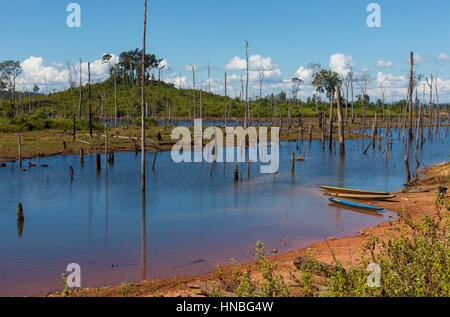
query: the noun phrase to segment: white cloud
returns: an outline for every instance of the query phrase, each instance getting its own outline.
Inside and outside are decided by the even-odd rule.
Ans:
[[[272,58],[268,57],[264,57],[260,55],[256,54],[249,57],[249,81],[251,85],[253,84],[255,88],[257,82],[259,86],[259,72],[263,71],[264,77],[264,82],[277,82],[283,80],[281,71],[278,65],[272,62]],[[245,71],[247,66],[246,60],[240,58],[236,56],[229,61],[224,67],[223,65],[223,70],[228,71]],[[240,76],[236,74],[232,74],[229,78],[232,82],[236,81],[240,84]],[[244,80],[246,80],[246,75],[244,75]]]
[[[45,60],[41,57],[30,56],[30,57],[22,62],[21,65],[23,71],[18,80],[23,81],[28,85],[32,85],[35,84],[43,88],[47,85],[49,91],[65,89],[68,87],[68,72],[62,63],[50,63],[50,66],[45,65]],[[92,62],[90,66],[91,70],[91,82],[94,82],[106,79],[109,74],[109,65],[102,63],[102,59]],[[82,65],[82,75],[84,85],[87,81],[88,77],[88,63],[85,61]],[[116,55],[112,55],[111,64],[114,64],[118,62],[118,58]],[[79,62],[78,64],[74,64],[75,69],[78,73],[80,67]],[[72,74],[74,81],[79,77]]]
[[[446,55],[448,54],[442,53],[438,56],[438,59],[442,62],[450,62],[450,56]]]
[[[56,68],[61,68],[65,65],[59,62],[55,62],[50,65]]]
[[[417,64],[422,64],[428,61],[427,60],[427,59],[423,57],[422,58],[419,54],[415,54],[414,57],[414,63]],[[408,58],[408,62],[409,64],[409,60]]]
[[[344,74],[348,72],[353,65],[353,61],[352,56],[347,56],[341,53],[337,53],[330,56],[330,65],[329,63],[331,70],[332,70],[340,74]]]
[[[173,84],[174,86],[178,88],[181,86],[181,88],[187,88],[187,77],[185,76],[178,75],[174,73],[172,73],[167,77],[162,79],[164,82]]]
[[[295,75],[297,78],[302,79],[305,83],[313,81],[312,80],[313,70],[309,68],[304,68],[306,67],[302,66],[296,71]]]
[[[249,70],[257,71],[261,70],[266,71],[274,71],[280,68],[278,65],[272,63],[272,59],[269,57],[264,57],[258,54],[249,56]],[[231,71],[246,70],[247,65],[245,59],[242,59],[236,56],[227,63],[223,68],[226,71]]]
[[[378,87],[391,88],[396,88],[405,87],[408,83],[408,79],[404,76],[394,76],[392,73],[386,74],[382,72],[378,72],[377,74],[376,83]]]
[[[376,66],[376,67],[383,68],[390,68],[395,66],[392,62],[382,59],[381,59],[377,61]]]
[[[165,71],[169,71],[171,70],[170,65],[169,65],[167,60],[165,59],[164,59],[160,62],[159,67],[161,68],[165,70]]]
[[[223,68],[225,71],[229,71],[242,70],[246,69],[246,60],[240,58],[236,56],[227,63]]]

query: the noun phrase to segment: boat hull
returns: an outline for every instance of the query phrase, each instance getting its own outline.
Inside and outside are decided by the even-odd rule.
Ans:
[[[364,204],[357,203],[340,199],[336,198],[329,198],[330,201],[335,204],[347,207],[359,209],[369,211],[375,211],[380,212],[384,209],[382,207],[378,207]]]
[[[392,199],[396,197],[395,195],[371,195],[357,194],[337,193],[325,193],[326,195],[335,197],[340,198],[355,199],[359,200],[376,201],[380,201]]]
[[[330,192],[346,194],[350,194],[369,195],[390,195],[390,193],[386,192],[381,192],[371,191],[352,189],[345,188],[326,186],[320,186],[320,188],[324,189]]]

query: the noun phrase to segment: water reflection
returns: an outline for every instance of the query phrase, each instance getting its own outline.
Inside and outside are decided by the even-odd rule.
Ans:
[[[18,237],[21,238],[23,234],[24,221],[17,221],[17,229]]]
[[[142,216],[141,223],[142,221],[141,228],[141,254],[142,274],[142,280],[146,280],[146,228],[146,196],[145,192],[142,192],[141,204],[142,208],[142,213],[141,218]]]
[[[96,156],[86,155],[84,168],[80,165],[79,156],[44,158],[36,163],[49,165],[48,169],[36,168],[22,172],[0,169],[0,242],[0,295],[38,295],[43,289],[56,290],[60,288],[58,272],[69,263],[78,263],[83,267],[84,287],[96,287],[140,280],[187,274],[198,274],[210,272],[218,265],[227,264],[232,257],[239,262],[249,260],[245,255],[254,250],[256,241],[263,241],[269,250],[275,249],[284,235],[287,245],[284,251],[295,249],[327,237],[357,234],[361,229],[388,220],[389,213],[378,216],[330,206],[327,198],[317,189],[318,185],[331,185],[385,191],[397,190],[405,181],[404,163],[405,148],[398,140],[390,152],[390,162],[388,166],[377,147],[363,156],[362,140],[346,140],[346,159],[328,151],[322,152],[321,140],[308,143],[302,141],[300,150],[307,160],[295,163],[295,177],[291,178],[291,154],[296,151],[296,143],[282,142],[280,150],[280,169],[277,175],[263,175],[259,173],[260,163],[251,163],[251,178],[246,179],[247,163],[239,163],[240,182],[233,181],[234,163],[218,163],[210,176],[211,164],[174,164],[169,153],[159,153],[156,171],[147,175],[147,192],[151,194],[151,201],[142,195],[140,188],[140,158],[133,153],[117,153],[114,168],[109,167],[107,178],[105,169],[97,176],[95,172]],[[422,166],[449,159],[450,140],[436,137],[427,141],[417,154]],[[26,206],[27,234],[23,233],[11,209],[19,200]],[[70,164],[74,167],[75,179],[71,185],[67,169]],[[148,259],[147,240],[151,241],[151,255]],[[33,281],[28,281],[23,273],[34,276]],[[410,145],[409,151],[414,155],[415,147]],[[46,175],[51,175],[51,181],[46,180]],[[152,221],[147,221],[147,211]],[[182,263],[195,263],[188,266]]]

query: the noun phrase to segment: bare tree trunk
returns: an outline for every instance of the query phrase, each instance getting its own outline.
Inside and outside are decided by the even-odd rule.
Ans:
[[[440,107],[439,103],[438,88],[438,74],[436,74],[435,83],[435,89],[436,107],[435,105],[436,111],[436,121],[437,131],[439,130],[440,124]]]
[[[146,137],[145,130],[145,115],[144,111],[145,103],[145,65],[146,43],[146,35],[147,13],[147,0],[145,0],[144,5],[144,11],[143,34],[143,44],[141,66],[141,125],[141,183],[141,188],[142,192],[146,192],[145,191],[146,186],[145,181],[146,172],[145,174],[145,135]]]
[[[245,127],[247,128],[249,122],[247,120],[247,114],[250,118],[250,110],[248,102],[248,94],[249,76],[249,71],[248,52],[248,41],[246,41],[246,99],[245,104],[246,110]]]
[[[288,105],[288,127],[291,128],[292,124],[292,117],[291,108],[292,98],[289,98]]]
[[[261,103],[262,93],[262,89],[264,78],[264,73],[265,72],[261,71],[259,73],[259,91],[258,114],[258,125],[259,125],[261,109]]]
[[[117,72],[118,71],[114,70],[114,80],[115,98],[115,118],[114,122],[115,126],[117,126],[118,114],[118,105],[117,88]]]
[[[210,65],[208,65],[208,86],[209,84],[208,92],[211,93],[211,74],[210,69],[211,71]]]
[[[90,66],[90,62],[88,62],[88,79],[89,97],[89,133],[91,138],[93,137],[92,128],[92,100],[91,87]]]
[[[333,111],[334,95],[335,91],[333,90],[332,89],[330,96],[330,108],[329,127],[329,150],[332,151],[332,147],[333,135],[332,136],[333,130]]]
[[[344,131],[343,118],[343,112],[341,102],[341,88],[337,86],[336,94],[337,92],[337,97],[336,95],[337,101],[338,122],[339,143],[340,147],[340,155],[345,155]]]
[[[193,65],[192,64],[193,81],[193,108],[194,120],[196,117],[196,95],[195,91],[196,93],[195,82],[195,66]]]
[[[227,74],[225,71],[224,80],[224,85],[225,93],[224,91],[225,97],[225,105],[224,114],[224,118],[225,128],[227,125],[228,113],[227,96]]]
[[[79,100],[78,115],[80,119],[82,115],[82,61],[80,57],[80,77],[79,90],[80,88],[79,95]]]
[[[409,140],[411,140],[414,138],[413,129],[413,109],[412,105],[413,87],[413,78],[414,76],[413,71],[414,59],[413,52],[410,52],[410,70],[409,89],[409,136]]]

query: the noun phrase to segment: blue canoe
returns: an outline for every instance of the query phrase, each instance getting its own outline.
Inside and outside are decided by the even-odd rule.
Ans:
[[[381,211],[385,208],[375,206],[358,203],[344,200],[335,198],[329,198],[329,200],[333,203],[353,208],[371,211]]]

